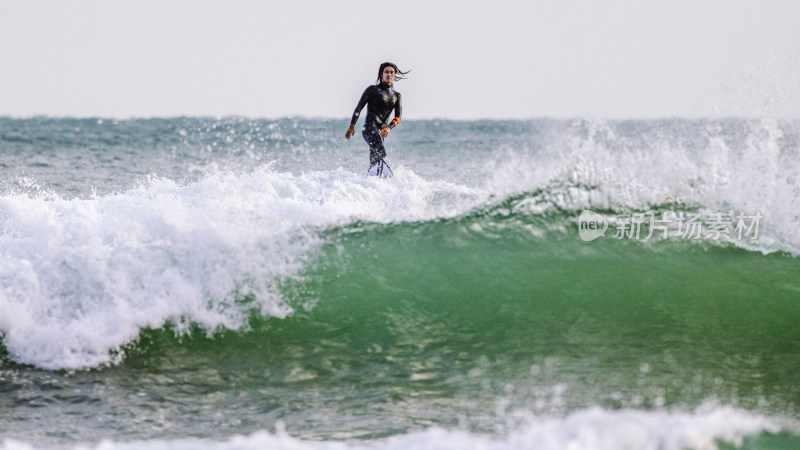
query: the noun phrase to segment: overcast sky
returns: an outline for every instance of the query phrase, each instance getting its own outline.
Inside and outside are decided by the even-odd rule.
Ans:
[[[138,117],[182,115],[272,117],[295,115],[314,117],[349,117],[363,89],[375,80],[380,62],[393,61],[411,77],[396,84],[404,99],[404,119],[443,118],[465,119],[484,118],[577,117],[613,118],[759,116],[800,118],[800,1],[759,0],[745,1],[726,0],[448,1],[265,1],[245,0],[209,1],[188,0],[88,1],[0,0],[0,115]]]

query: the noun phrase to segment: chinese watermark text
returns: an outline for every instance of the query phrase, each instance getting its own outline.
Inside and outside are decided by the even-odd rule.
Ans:
[[[581,239],[588,242],[603,236],[611,225],[614,229],[613,237],[617,239],[642,240],[675,238],[689,240],[705,239],[710,240],[757,240],[759,235],[759,226],[763,217],[760,212],[749,214],[742,212],[708,213],[704,215],[699,213],[666,211],[660,212],[627,213],[612,217],[607,217],[590,210],[584,210],[578,218],[579,235]]]

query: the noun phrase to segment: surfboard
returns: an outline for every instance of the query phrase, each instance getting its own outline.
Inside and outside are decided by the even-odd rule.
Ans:
[[[382,178],[390,178],[394,176],[388,164],[382,159],[376,163],[370,166],[367,173],[368,176],[376,176]]]

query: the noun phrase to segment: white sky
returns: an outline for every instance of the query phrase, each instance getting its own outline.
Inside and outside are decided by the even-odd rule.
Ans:
[[[800,118],[800,1],[794,0],[605,0],[567,1],[461,0],[338,1],[60,0],[0,0],[0,115],[103,116],[108,117],[202,115],[349,117],[363,89],[375,80],[380,62],[393,61],[403,70],[412,69],[409,79],[396,84],[404,99],[404,119],[443,118],[466,119],[485,118],[580,117],[611,118],[757,116]]]

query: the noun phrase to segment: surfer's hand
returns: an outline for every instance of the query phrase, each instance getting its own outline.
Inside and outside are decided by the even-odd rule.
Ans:
[[[348,129],[345,135],[345,138],[348,139],[352,136],[353,136],[355,132],[354,125],[351,124]]]
[[[384,128],[380,130],[380,135],[382,138],[386,138],[389,135],[390,127],[384,127]]]

